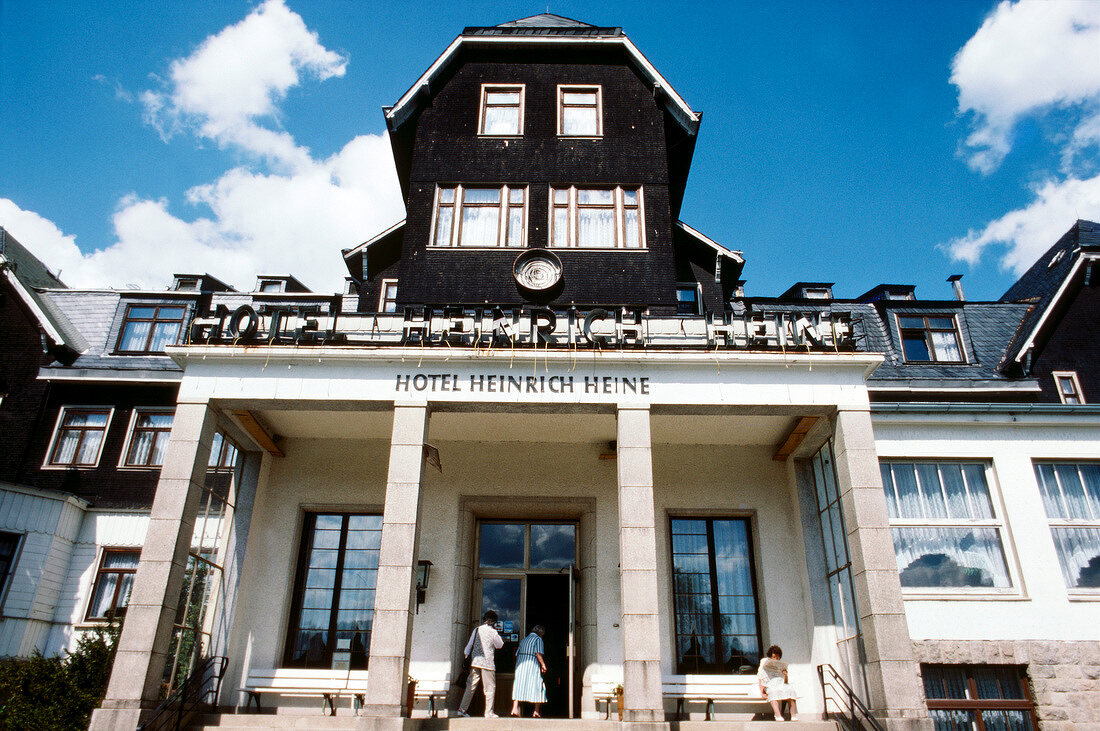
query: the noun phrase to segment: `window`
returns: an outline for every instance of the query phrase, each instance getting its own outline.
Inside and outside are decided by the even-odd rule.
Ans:
[[[950,589],[965,588],[1005,589],[1012,586],[1001,538],[1001,522],[996,519],[986,478],[987,465],[980,463],[926,462],[881,462],[881,470],[902,588]]]
[[[1052,373],[1058,393],[1061,402],[1065,404],[1084,404],[1085,402],[1077,376],[1075,371],[1056,371]]]
[[[566,188],[551,188],[552,207],[550,245],[554,247],[598,248],[620,248],[639,249],[645,247],[643,228],[642,193],[639,188],[622,187],[589,189],[573,186]]]
[[[180,332],[186,309],[183,305],[129,305],[121,330],[117,351],[125,353],[144,353],[163,352],[165,346],[176,343]]]
[[[1034,466],[1067,588],[1092,590],[1100,589],[1100,462],[1082,463],[1036,462]]]
[[[438,187],[432,245],[440,247],[454,246],[473,247],[522,247],[526,245],[527,187],[470,187],[459,185]]]
[[[0,532],[0,605],[2,603],[9,578],[13,571],[21,537],[19,533]]]
[[[905,359],[910,362],[960,362],[964,361],[962,345],[954,316],[921,316],[897,315]]]
[[[286,654],[286,664],[293,667],[328,669],[366,669],[373,616],[382,524],[382,516],[355,514],[306,514]]]
[[[518,136],[523,134],[524,85],[489,85],[482,85],[479,131],[480,136]]]
[[[116,615],[127,606],[140,556],[140,550],[104,549],[87,613],[86,619],[106,619]]]
[[[597,137],[602,136],[602,92],[600,86],[558,86],[558,134],[562,136]]]
[[[175,290],[180,291],[193,291],[199,289],[199,282],[198,278],[188,277],[177,277],[175,285]]]
[[[136,410],[128,443],[124,465],[128,467],[159,467],[163,465],[164,457],[173,421],[174,414],[170,411],[148,411]]]
[[[262,293],[282,293],[285,289],[285,282],[277,279],[260,279],[258,285],[258,291]]]
[[[55,466],[86,467],[95,466],[98,462],[111,413],[109,408],[84,408],[62,407],[55,436],[49,454],[48,465]]]
[[[676,673],[681,674],[725,674],[755,671],[761,649],[749,522],[746,518],[711,519],[703,518],[672,518],[671,525],[673,584],[676,640]]]
[[[694,283],[677,283],[676,288],[677,310],[677,315],[696,315],[701,314],[699,290],[699,285]]]
[[[809,299],[831,299],[831,290],[828,288],[805,288],[803,291],[804,298]]]
[[[937,730],[973,729],[979,731],[990,729],[1009,729],[1020,731],[1037,728],[1037,720],[1024,667],[1005,665],[937,665],[921,664],[921,672],[929,711]]]
[[[382,279],[380,290],[379,312],[384,313],[393,313],[397,312],[397,293],[398,279]]]
[[[208,463],[208,469],[214,471],[222,471],[231,470],[235,467],[238,452],[237,448],[229,439],[224,437],[220,432],[216,432],[213,438],[210,456]]]

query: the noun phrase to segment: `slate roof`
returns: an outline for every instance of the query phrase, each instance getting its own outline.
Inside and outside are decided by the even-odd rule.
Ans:
[[[51,341],[62,350],[53,354],[68,360],[85,349],[87,345],[80,333],[39,291],[42,287],[61,287],[65,286],[44,264],[0,226],[0,264],[5,276],[37,318],[41,327]]]
[[[1100,252],[1100,223],[1080,219],[1049,249],[1002,296],[1000,302],[1026,303],[1029,309],[1007,347],[1000,367],[1004,370],[1011,369],[1013,365],[1022,355],[1021,350],[1035,332],[1045,312],[1054,304],[1055,297],[1077,262],[1080,251]]]

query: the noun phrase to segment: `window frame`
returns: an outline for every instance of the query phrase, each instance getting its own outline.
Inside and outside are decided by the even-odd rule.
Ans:
[[[1051,375],[1054,381],[1055,388],[1061,403],[1069,405],[1082,405],[1087,403],[1081,388],[1080,382],[1076,371],[1052,371]],[[1066,394],[1062,388],[1061,383],[1061,379],[1067,379],[1070,383],[1072,387],[1072,394]],[[1067,400],[1072,397],[1076,400]]]
[[[115,354],[126,355],[134,355],[163,354],[164,350],[150,350],[156,329],[157,323],[178,322],[179,326],[175,335],[167,345],[177,345],[185,329],[184,325],[188,316],[188,304],[184,302],[176,303],[166,303],[160,302],[150,303],[128,302],[119,328],[115,350]],[[127,324],[131,322],[150,322],[149,332],[146,337],[144,348],[140,350],[124,350],[122,346],[125,338]],[[158,318],[161,308],[169,308],[178,309],[182,311],[178,321],[171,319],[162,319]],[[154,308],[153,318],[132,318],[130,313],[133,308],[150,308]]]
[[[490,184],[436,184],[429,244],[427,248],[433,250],[517,250],[527,248],[529,228],[530,188],[528,184],[511,185],[507,184],[494,185]],[[465,205],[464,196],[467,189],[489,190],[494,189],[499,192],[500,201],[496,206],[498,210],[497,229],[497,243],[493,245],[465,245],[461,243],[462,233],[462,213]],[[508,245],[510,214],[513,208],[520,208],[522,212],[522,222],[521,243],[514,245]],[[440,244],[437,240],[440,214],[442,208],[451,208],[451,225],[447,243]],[[510,199],[511,193],[518,190],[523,192],[523,204],[512,203]],[[442,193],[446,190],[454,191],[454,200],[450,203],[443,202]],[[489,204],[470,204],[479,207],[489,207]]]
[[[488,138],[515,138],[524,136],[525,104],[525,84],[493,83],[483,83],[481,87],[478,117],[478,136]],[[486,119],[486,110],[491,107],[516,108],[518,117],[516,132],[500,133],[490,133],[485,131]],[[519,92],[519,100],[517,105],[489,105],[488,100],[488,94],[495,92],[515,92]]]
[[[646,237],[644,190],[642,185],[603,185],[583,186],[571,184],[549,187],[548,214],[548,233],[547,248],[559,250],[565,249],[594,252],[606,251],[625,252],[648,252]],[[614,210],[615,222],[615,242],[610,246],[578,246],[579,218],[582,210],[590,208],[608,209],[609,205]],[[612,191],[614,201],[610,204],[580,204],[578,200],[580,191]],[[627,209],[636,209],[638,222],[637,246],[625,246]],[[557,244],[556,212],[562,209],[567,211],[568,228],[564,245]],[[555,201],[557,191],[566,191],[568,201],[563,205]],[[635,192],[637,200],[636,204],[626,205],[625,198],[626,192]]]
[[[4,603],[8,589],[15,574],[15,570],[18,564],[25,533],[8,530],[0,531],[0,543],[8,543],[11,547],[10,560],[6,568],[0,572],[0,608]]]
[[[43,469],[93,469],[98,468],[113,419],[114,407],[103,405],[99,406],[91,405],[61,405],[42,466]],[[106,413],[107,418],[102,428],[97,427],[90,429],[80,427],[82,435],[74,452],[74,459],[80,452],[80,448],[83,443],[83,434],[89,431],[101,431],[102,435],[96,453],[95,460],[90,463],[79,464],[75,463],[60,463],[52,461],[59,444],[66,416],[73,413]]]
[[[218,473],[231,472],[236,468],[240,450],[240,446],[221,431],[215,431],[212,441],[210,456],[207,461],[207,473]]]
[[[988,501],[992,516],[988,518],[958,517],[935,517],[913,518],[893,517],[887,513],[892,542],[895,528],[990,528],[995,530],[998,537],[1009,585],[1004,587],[988,586],[901,586],[903,598],[966,599],[981,597],[1024,597],[1025,591],[1012,538],[995,473],[992,459],[946,457],[942,458],[930,457],[913,458],[879,456],[880,471],[885,465],[931,465],[936,467],[940,491],[945,490],[941,468],[946,465],[976,465],[982,467]],[[963,476],[967,497],[971,494],[964,471]],[[899,578],[903,569],[898,566]],[[897,558],[897,548],[895,543],[895,561]],[[884,491],[888,489],[883,479]]]
[[[396,298],[397,296],[398,278],[383,278],[380,283],[378,313],[397,313],[397,303]],[[394,294],[392,299],[392,309],[387,309],[386,306],[391,300],[387,295],[387,288],[392,285],[394,288]]]
[[[1014,665],[977,664],[921,663],[920,668],[922,683],[926,696],[926,705],[929,711],[955,711],[970,712],[974,714],[974,728],[983,731],[986,727],[982,714],[986,711],[1026,711],[1030,717],[1032,730],[1040,728],[1033,694],[1024,666]],[[973,670],[980,668],[1012,668],[1017,675],[1023,697],[1018,699],[1000,698],[981,698]],[[961,668],[965,674],[967,689],[967,697],[962,699],[927,697],[929,671],[941,668]]]
[[[689,316],[694,315],[698,316],[703,314],[702,297],[702,287],[700,282],[676,282],[675,288],[677,296],[676,298],[677,316]],[[680,312],[681,301],[679,297],[679,292],[690,290],[694,293],[695,298],[694,303],[694,312],[688,313]]]
[[[912,313],[894,312],[895,325],[898,333],[900,350],[905,364],[957,364],[964,365],[970,363],[964,340],[958,313]],[[933,328],[930,323],[931,319],[952,319],[952,327],[960,357],[958,360],[947,360],[936,357],[935,345],[931,336],[933,332],[944,333],[949,331],[945,328]],[[901,318],[920,318],[924,321],[920,330],[924,335],[925,346],[931,357],[927,360],[911,359],[906,351],[905,342],[907,332],[915,333],[919,329],[910,327],[902,327]]]
[[[297,633],[301,630],[300,626],[308,579],[310,553],[313,547],[313,535],[316,531],[316,521],[319,516],[341,516],[341,527],[332,587],[332,598],[329,608],[329,624],[325,632],[329,636],[324,653],[325,667],[311,668],[323,671],[332,670],[333,657],[337,649],[333,634],[337,629],[339,606],[337,600],[342,590],[343,574],[346,557],[350,518],[360,516],[382,518],[382,509],[344,509],[338,507],[331,509],[322,508],[303,510],[301,520],[301,532],[295,564],[295,574],[290,597],[290,611],[287,617],[280,667],[309,669],[309,664],[295,661],[293,656]],[[377,577],[379,566],[375,570],[375,604],[371,611],[377,613]],[[370,656],[370,637],[369,635],[364,650],[368,667]],[[372,615],[370,634],[374,631]],[[381,545],[378,549],[381,558]]]
[[[143,414],[173,414],[173,424],[175,408],[171,407],[136,407],[132,410],[127,431],[127,436],[120,455],[118,467],[125,470],[160,470],[164,464],[131,464],[129,460],[137,430],[152,432],[158,434],[166,434],[165,439],[170,438],[171,426],[165,427],[139,427],[138,422]],[[153,443],[150,449],[149,458],[154,454],[159,437],[154,437]]]
[[[721,610],[717,592],[717,561],[715,555],[713,538],[715,521],[739,521],[744,524],[749,562],[750,583],[753,594],[753,606],[759,655],[764,651],[759,570],[759,559],[754,516],[743,514],[713,514],[698,511],[689,513],[668,513],[666,523],[668,534],[668,556],[670,573],[669,590],[672,637],[673,666],[677,674],[730,675],[726,672],[709,672],[697,669],[689,673],[681,673],[679,650],[680,629],[677,623],[677,594],[675,577],[675,558],[673,522],[677,520],[706,520],[708,545],[707,559],[710,582],[711,614],[713,621],[716,658],[725,652],[719,653],[721,633]],[[758,662],[759,657],[751,657],[753,666]]]
[[[1044,465],[1066,465],[1076,467],[1079,474],[1082,465],[1096,465],[1100,464],[1097,460],[1053,459],[1031,459],[1035,481],[1044,505],[1044,512],[1058,561],[1058,566],[1065,580],[1065,568],[1062,561],[1062,556],[1054,531],[1069,529],[1088,529],[1100,532],[1100,505],[1090,510],[1094,515],[1090,518],[1052,517],[1047,507],[1047,502],[1043,489],[1043,482],[1039,474],[1039,466]],[[1066,585],[1067,594],[1071,600],[1100,600],[1100,587],[1079,587]],[[1060,477],[1055,470],[1055,477],[1060,496],[1064,495],[1065,491]]]
[[[92,616],[91,612],[101,578],[106,574],[121,575],[136,575],[137,567],[130,569],[109,568],[105,570],[104,564],[110,554],[136,554],[140,565],[141,548],[135,547],[103,547],[100,551],[96,572],[87,600],[84,616],[85,622],[100,622],[111,621],[108,614]],[[113,611],[116,617],[119,609],[118,600],[122,582],[117,580],[108,613]],[[129,597],[127,597],[127,603],[121,609],[128,607]],[[131,595],[133,588],[133,584],[131,584]]]
[[[601,139],[604,134],[602,96],[602,85],[594,84],[558,84],[556,98],[557,121],[556,128],[558,137],[572,139]],[[587,93],[595,90],[596,134],[569,134],[565,132],[564,127],[565,110],[567,106],[565,102],[565,94],[571,92],[578,92]],[[567,105],[570,107],[589,108],[591,105]]]

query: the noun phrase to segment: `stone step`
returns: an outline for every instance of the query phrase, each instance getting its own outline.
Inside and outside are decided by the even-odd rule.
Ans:
[[[254,731],[258,729],[307,729],[319,731],[337,731],[345,729],[371,729],[370,719],[351,716],[339,716],[275,714],[211,714],[198,718],[191,728],[203,731]],[[621,722],[591,719],[555,719],[507,718],[489,719],[479,718],[413,719],[407,721],[406,729],[420,731],[548,731],[555,728],[564,731],[619,731],[625,727]],[[675,721],[645,726],[653,731],[783,731],[838,731],[835,722],[813,721],[787,722],[777,728],[774,721]]]

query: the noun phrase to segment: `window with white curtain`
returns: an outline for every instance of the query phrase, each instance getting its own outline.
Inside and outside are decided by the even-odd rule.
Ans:
[[[957,321],[953,315],[935,315],[927,316],[898,314],[897,320],[906,362],[964,362],[965,358]]]
[[[601,188],[570,187],[551,188],[551,230],[550,243],[551,247],[603,249],[615,248],[634,249],[645,249],[642,195],[641,188],[620,186]]]
[[[140,557],[140,549],[122,549],[108,548],[103,551],[90,602],[85,617],[90,620],[117,617],[127,606]]]
[[[1057,462],[1035,462],[1034,467],[1067,588],[1094,593],[1100,588],[1100,462],[1073,463]]]
[[[1012,578],[1009,571],[1002,539],[1003,522],[996,515],[987,478],[989,465],[978,462],[917,462],[883,461],[880,465],[901,583],[904,589],[998,590],[1012,588]]]
[[[526,245],[527,197],[527,186],[507,186],[491,187],[467,185],[437,186],[432,243],[435,247],[522,247]]]
[[[597,85],[558,86],[558,132],[559,136],[598,137],[602,135],[602,88]]]
[[[139,410],[135,411],[125,456],[124,467],[163,467],[165,453],[173,421],[174,412],[170,410]]]
[[[64,467],[95,467],[98,463],[112,411],[109,407],[67,407],[62,407],[46,463],[47,466]]]
[[[479,134],[485,136],[518,136],[523,134],[523,119],[524,85],[505,85],[483,84],[482,88],[479,129]]]

